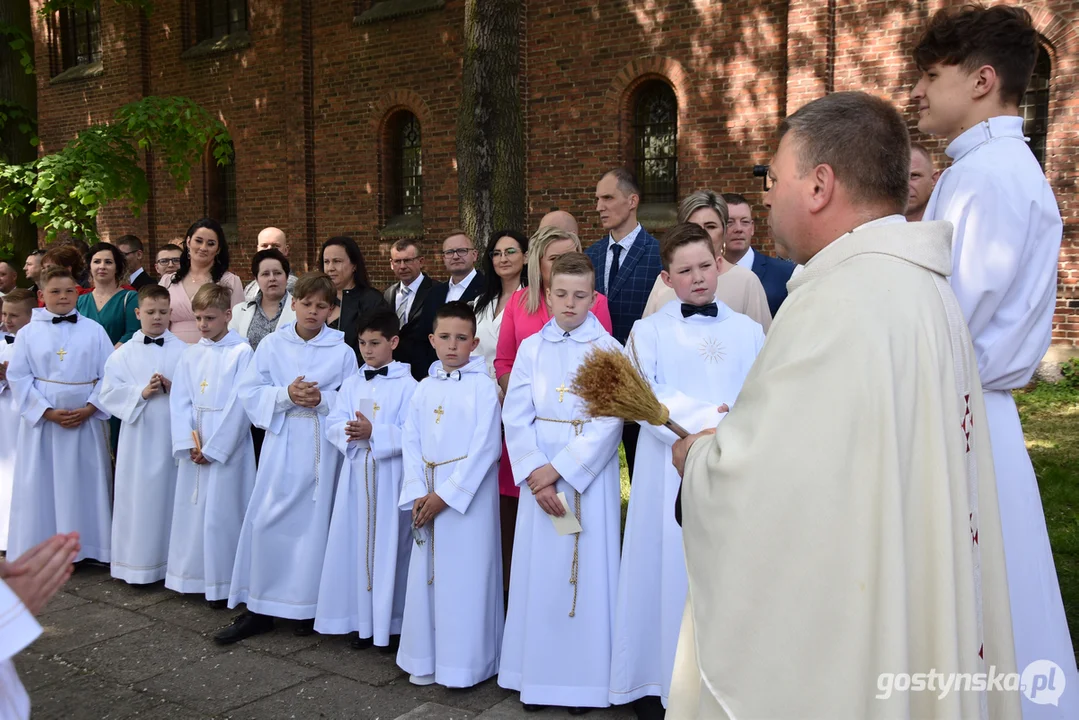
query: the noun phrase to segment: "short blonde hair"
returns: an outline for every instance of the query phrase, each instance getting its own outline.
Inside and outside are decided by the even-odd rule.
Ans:
[[[719,194],[707,189],[703,189],[692,192],[683,199],[680,204],[677,219],[677,223],[687,223],[690,215],[703,208],[708,208],[714,210],[720,218],[725,231],[726,226],[729,220],[729,213],[727,203]]]
[[[542,257],[551,243],[570,239],[574,244],[574,252],[582,252],[581,242],[577,234],[552,226],[545,226],[538,229],[528,242],[528,285],[526,299],[526,309],[529,314],[537,313],[543,301],[542,273],[541,266]]]
[[[191,300],[192,311],[200,311],[212,308],[227,312],[232,306],[232,294],[230,289],[215,283],[207,283],[200,287]]]

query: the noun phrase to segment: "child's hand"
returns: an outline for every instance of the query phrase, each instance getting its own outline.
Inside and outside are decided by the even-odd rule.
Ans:
[[[203,456],[203,454],[198,449],[191,448],[189,451],[190,460],[197,465],[208,465],[211,461]]]
[[[67,421],[70,411],[53,408],[50,408],[44,412],[43,416],[45,420],[60,425]]]
[[[8,362],[0,363],[0,382],[6,382],[6,374],[9,363]]]
[[[547,514],[558,517],[565,515],[565,509],[558,497],[555,487],[551,486],[547,486],[535,494],[535,499],[540,506]]]
[[[288,387],[288,392],[290,400],[296,405],[301,407],[312,408],[317,407],[321,400],[321,394],[317,387],[317,382],[307,382],[303,380],[304,376],[300,376],[293,381]]]
[[[555,468],[549,463],[531,472],[527,480],[528,486],[532,493],[536,494],[541,490],[554,484],[561,477]]]
[[[71,411],[71,416],[69,422],[61,426],[70,429],[74,429],[79,427],[93,416],[96,410],[92,405],[88,405],[83,408]]]
[[[422,527],[432,520],[443,510],[448,507],[444,501],[436,493],[432,492],[416,501],[413,507],[413,523],[415,527]]]
[[[371,437],[372,431],[372,424],[361,412],[357,411],[355,415],[357,419],[346,423],[346,436],[349,441],[367,440]]]
[[[167,394],[171,392],[171,388],[172,384],[171,380],[159,374],[155,374],[155,376],[160,382],[163,389],[163,392]]]
[[[163,392],[163,387],[160,375],[156,374],[151,376],[150,381],[141,393],[143,398],[144,399],[148,400],[156,394]]]

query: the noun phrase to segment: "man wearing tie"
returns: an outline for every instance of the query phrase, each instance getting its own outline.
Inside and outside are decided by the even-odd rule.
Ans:
[[[391,268],[398,281],[387,288],[384,294],[385,300],[395,311],[400,321],[399,345],[394,352],[394,360],[411,365],[411,373],[417,381],[426,377],[428,368],[423,361],[427,357],[430,344],[423,323],[423,310],[427,296],[434,285],[433,281],[422,272],[424,259],[418,241],[411,239],[400,239],[390,248]]]
[[[602,226],[609,233],[604,239],[591,245],[586,251],[596,270],[596,291],[607,296],[613,327],[613,336],[624,346],[635,321],[641,318],[651,290],[662,269],[658,242],[637,222],[637,211],[640,201],[640,192],[633,174],[624,168],[617,168],[607,172],[597,184],[596,195],[597,208]],[[632,472],[639,426],[635,424],[626,424],[623,436],[623,442],[629,467]]]

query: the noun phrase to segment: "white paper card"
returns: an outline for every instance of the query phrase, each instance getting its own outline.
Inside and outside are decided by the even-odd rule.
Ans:
[[[566,512],[562,517],[550,516],[552,522],[556,531],[560,535],[568,535],[582,532],[582,528],[570,507],[564,492],[559,492],[557,496]]]
[[[374,402],[374,398],[361,398],[358,402],[357,410],[369,421],[373,424],[375,420]],[[371,446],[369,440],[356,440],[356,445],[361,448],[367,448]],[[354,414],[353,419],[358,419]]]

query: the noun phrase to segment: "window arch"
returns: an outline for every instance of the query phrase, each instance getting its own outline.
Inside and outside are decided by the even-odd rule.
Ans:
[[[1049,106],[1050,84],[1052,69],[1051,59],[1044,46],[1039,44],[1038,53],[1031,79],[1020,106],[1020,113],[1024,120],[1023,127],[1024,135],[1030,138],[1029,146],[1037,159],[1044,169],[1049,119]]]
[[[633,144],[633,168],[641,189],[641,204],[671,204],[677,202],[677,126],[678,106],[675,94],[671,86],[658,78],[643,82],[638,88],[631,103]]]
[[[422,215],[423,196],[422,187],[422,138],[420,122],[413,112],[402,110],[393,115],[387,125],[388,133],[388,155],[384,166],[388,171],[386,176],[387,184],[388,216],[393,217],[408,215],[418,217]]]
[[[205,191],[205,216],[217,220],[222,226],[235,226],[237,222],[236,171],[237,159],[233,148],[230,161],[227,165],[219,165],[214,156],[211,143],[206,152],[205,161],[206,174]],[[229,143],[231,150],[233,144]]]

